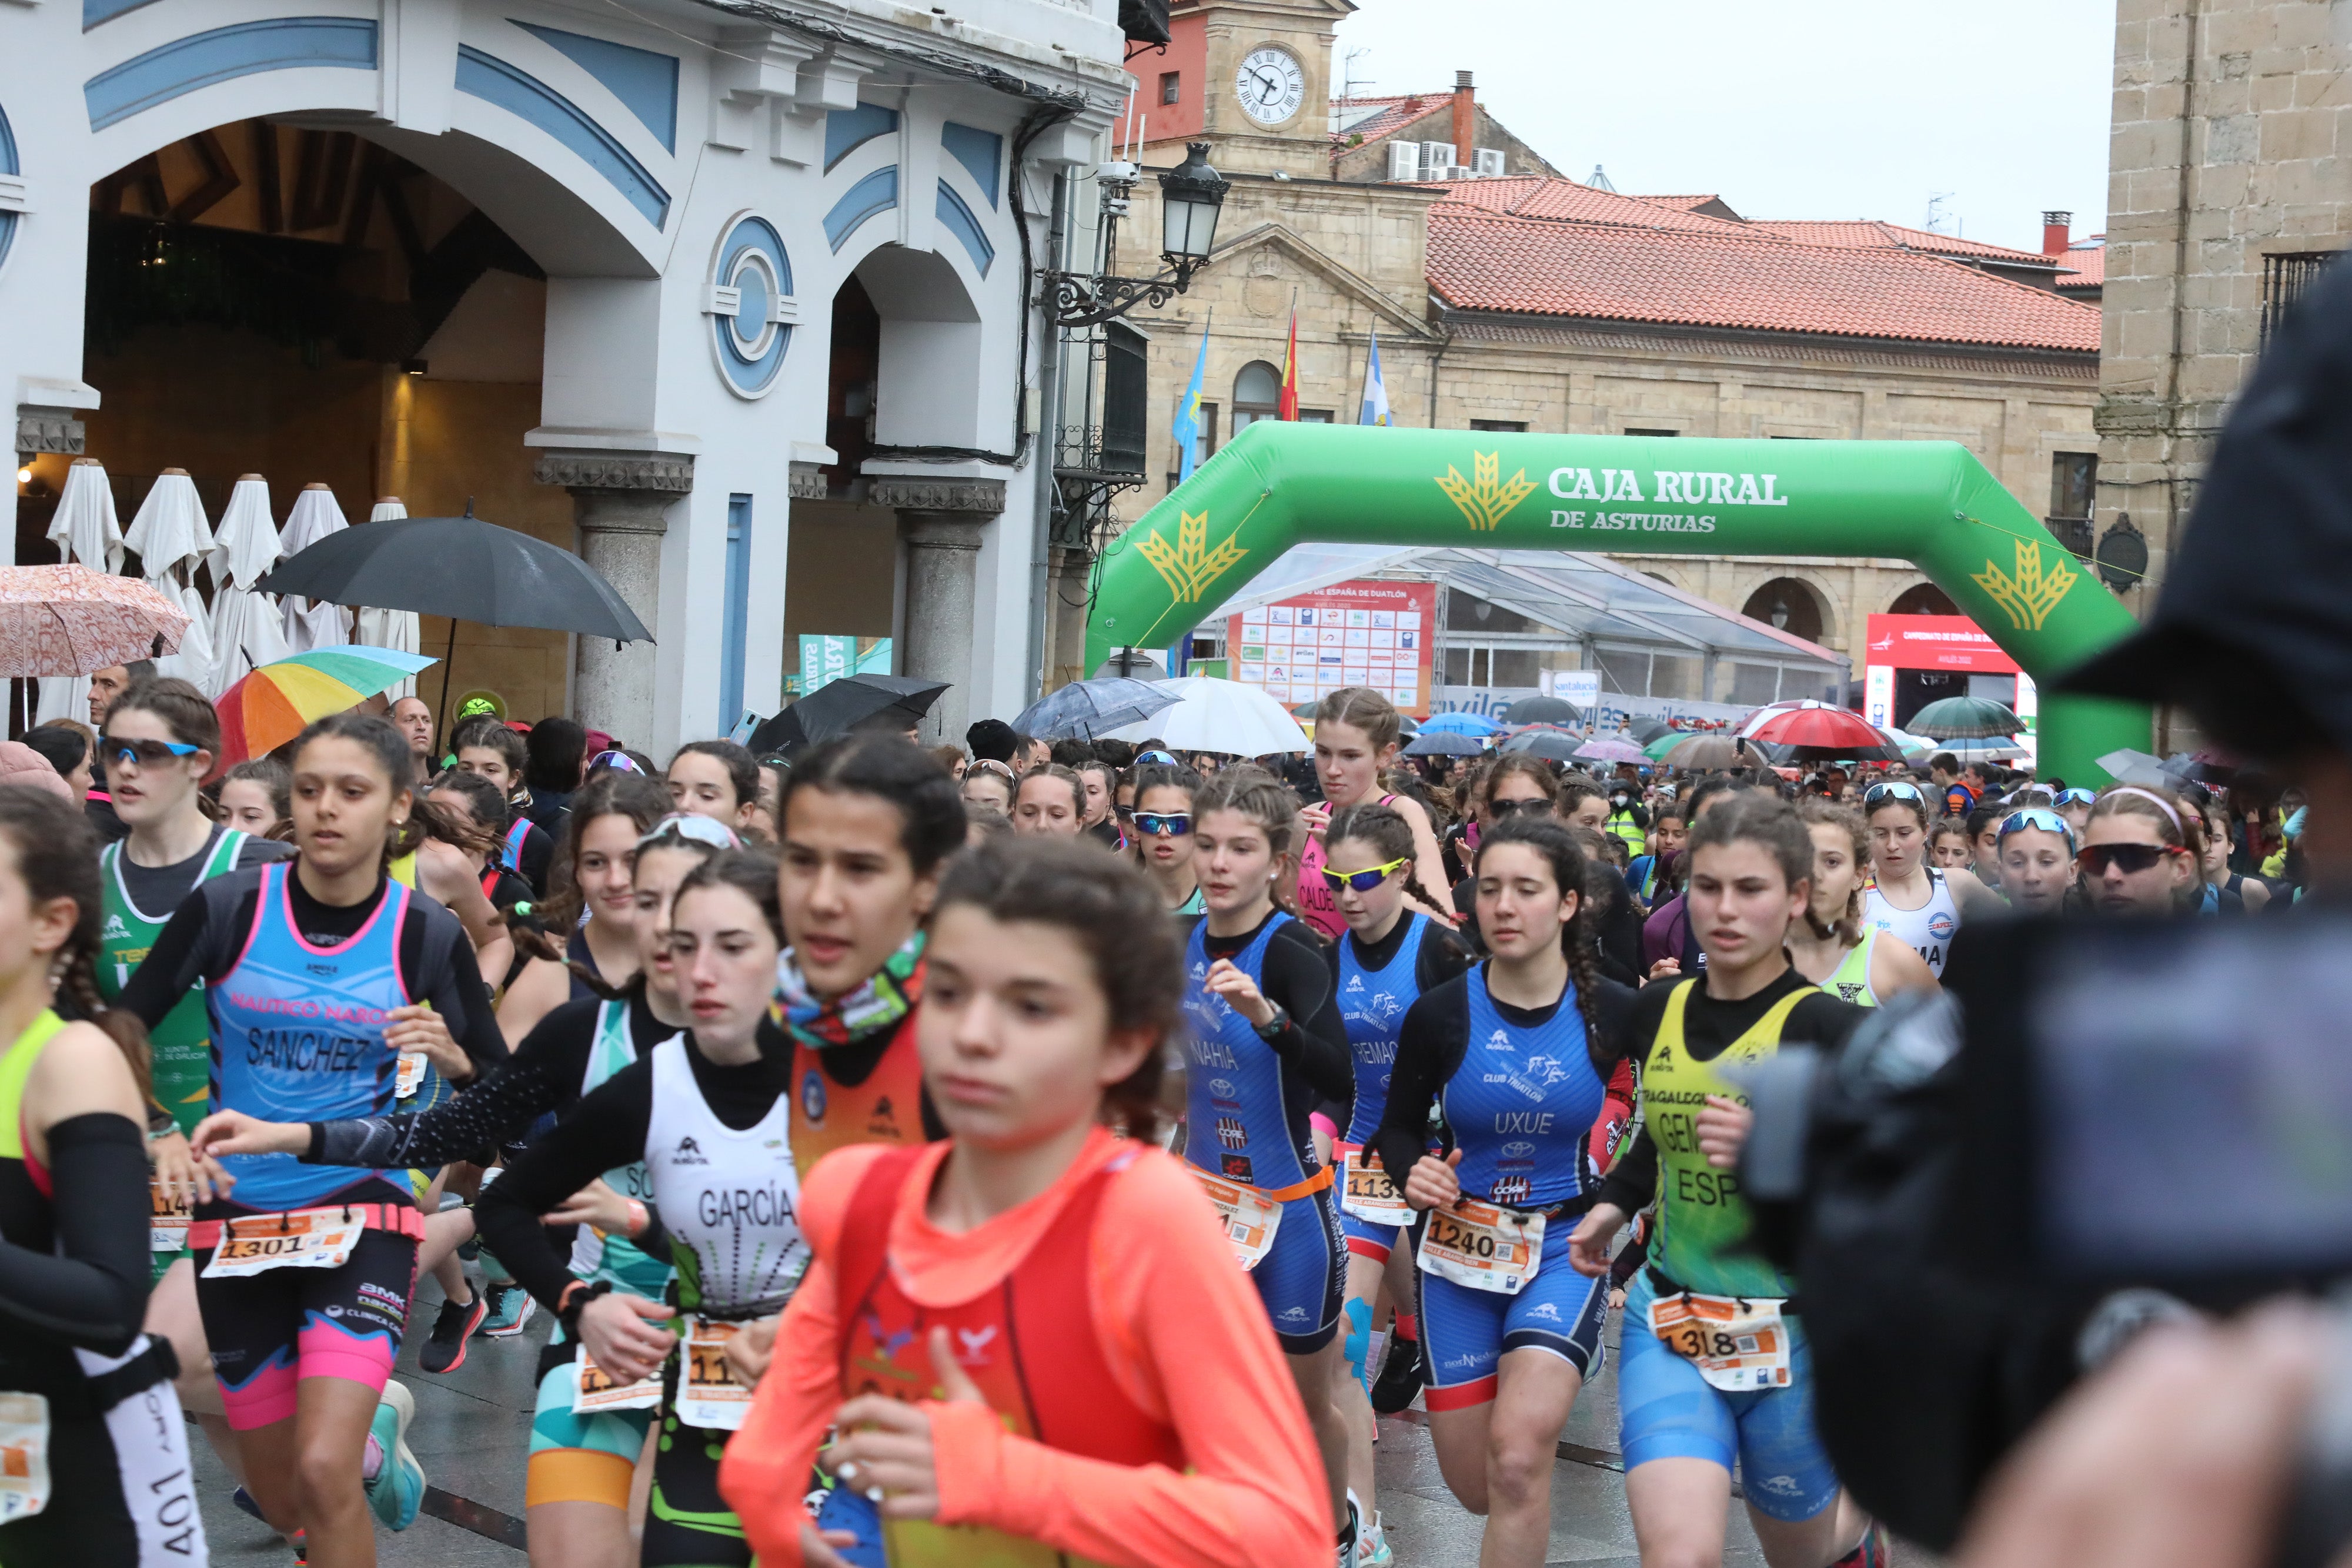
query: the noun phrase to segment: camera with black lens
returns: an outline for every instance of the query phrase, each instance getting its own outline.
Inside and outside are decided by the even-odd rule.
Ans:
[[[2222,1312],[2284,1291],[2328,1291],[2352,1278],[2352,916],[2300,911],[2293,920],[1995,924],[1970,927],[1938,994],[1896,998],[1832,1052],[1791,1048],[1742,1077],[1757,1118],[1741,1158],[1741,1181],[1757,1214],[1756,1244],[1795,1274],[1816,1370],[1816,1423],[1838,1471],[1861,1504],[1903,1535],[1939,1550],[1951,1547],[1981,1486],[2010,1447],[2072,1385],[2151,1322],[2195,1312]],[[2352,1359],[2340,1398],[2322,1394],[2280,1553],[2282,1563],[2326,1563],[2352,1531]]]

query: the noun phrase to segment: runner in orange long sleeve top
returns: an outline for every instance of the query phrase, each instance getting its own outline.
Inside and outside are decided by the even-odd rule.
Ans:
[[[1198,1183],[1170,1155],[1096,1124],[1106,1100],[1129,1126],[1149,1116],[1180,974],[1168,925],[1145,885],[1100,854],[1066,844],[987,845],[952,868],[934,921],[921,1040],[927,1081],[954,1140],[921,1147],[849,1147],[824,1159],[803,1187],[802,1220],[816,1258],[788,1311],[751,1413],[728,1450],[720,1482],[764,1568],[828,1562],[802,1502],[817,1446],[848,1400],[842,1440],[827,1458],[849,1485],[881,1487],[898,1562],[957,1562],[964,1526],[1040,1542],[1085,1563],[1158,1568],[1308,1568],[1331,1557],[1320,1460],[1272,1332]],[[953,1343],[953,1365],[936,1375],[931,1358]],[[913,1440],[922,1453],[914,1468],[895,1461]]]

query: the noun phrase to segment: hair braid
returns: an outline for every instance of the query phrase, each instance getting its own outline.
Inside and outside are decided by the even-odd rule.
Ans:
[[[1598,932],[1588,933],[1588,915],[1591,906],[1590,899],[1580,899],[1578,909],[1563,931],[1563,950],[1568,962],[1578,1009],[1586,1030],[1589,1053],[1599,1044],[1600,1030],[1596,998],[1600,980],[1597,952]]]
[[[83,1017],[104,1031],[119,1047],[131,1071],[142,1100],[152,1097],[151,1046],[143,1022],[131,1010],[108,1006],[99,989],[96,976],[97,950],[95,945],[80,941],[79,931],[59,956],[65,960],[58,984]]]

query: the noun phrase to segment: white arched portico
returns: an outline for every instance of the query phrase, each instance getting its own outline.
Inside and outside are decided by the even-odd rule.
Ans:
[[[0,16],[0,385],[12,390],[22,452],[78,451],[99,393],[83,381],[89,190],[116,171],[218,127],[248,120],[352,133],[427,172],[475,205],[546,275],[539,423],[525,435],[540,481],[571,492],[581,549],[639,609],[657,643],[578,650],[572,711],[656,753],[775,706],[782,671],[782,587],[794,476],[824,465],[827,319],[821,307],[854,270],[872,287],[886,321],[875,497],[916,517],[952,515],[971,549],[961,627],[923,617],[967,711],[1011,710],[1024,697],[1021,650],[1039,469],[1021,427],[1040,333],[1023,345],[1028,256],[1043,246],[1046,170],[1088,162],[1125,88],[1118,28],[1105,6],[995,0],[987,28],[950,39],[880,0],[845,0],[802,19],[790,0],[756,20],[693,0],[651,0],[626,9],[541,0],[492,8],[437,0],[39,0]],[[1014,139],[1028,127],[1030,234],[1019,226]]]

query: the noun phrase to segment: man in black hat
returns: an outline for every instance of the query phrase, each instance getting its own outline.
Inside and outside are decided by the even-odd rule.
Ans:
[[[1000,719],[987,718],[972,723],[966,731],[966,744],[974,760],[993,760],[1011,766],[1021,737],[1009,724]]]

